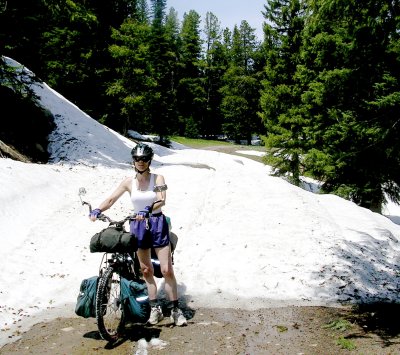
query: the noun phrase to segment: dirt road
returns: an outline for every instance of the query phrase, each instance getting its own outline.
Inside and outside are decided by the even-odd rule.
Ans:
[[[189,319],[188,327],[174,327],[166,317],[159,325],[153,327],[137,326],[128,329],[126,335],[120,342],[112,344],[100,339],[94,319],[72,318],[59,318],[51,322],[38,324],[22,335],[22,339],[7,345],[0,349],[0,354],[133,354],[137,355],[158,354],[305,354],[400,354],[400,343],[399,306],[381,306],[377,305],[365,308],[356,312],[348,308],[304,307],[284,307],[246,311],[238,309],[214,309],[210,308],[186,309],[185,312]]]

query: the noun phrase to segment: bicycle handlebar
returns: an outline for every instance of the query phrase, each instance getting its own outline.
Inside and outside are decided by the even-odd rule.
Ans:
[[[106,215],[102,213],[99,214],[96,219],[99,220],[106,222],[107,221],[111,224],[118,224],[122,225],[123,224],[127,221],[131,219],[135,219],[137,217],[137,213],[132,214],[134,215],[129,215],[122,220],[118,221],[113,220],[109,217]],[[89,213],[93,212],[92,211],[92,207],[91,204],[85,201],[81,201],[82,203],[82,205],[87,205],[89,209]],[[158,201],[154,201],[151,206],[150,211],[152,211],[155,204],[163,201],[161,200],[156,200]]]

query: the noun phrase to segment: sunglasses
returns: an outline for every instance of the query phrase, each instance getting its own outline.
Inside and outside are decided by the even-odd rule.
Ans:
[[[146,163],[150,161],[151,159],[151,158],[147,156],[142,156],[144,157],[135,157],[133,158],[135,162],[137,162],[141,161]]]

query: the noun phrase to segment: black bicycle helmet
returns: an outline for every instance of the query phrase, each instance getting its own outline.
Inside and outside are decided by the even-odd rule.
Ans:
[[[132,158],[142,157],[146,157],[150,159],[148,160],[152,160],[154,155],[153,149],[149,146],[145,144],[141,143],[138,143],[132,150],[131,152]]]

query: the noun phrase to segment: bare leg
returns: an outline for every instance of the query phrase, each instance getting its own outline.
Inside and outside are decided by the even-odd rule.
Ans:
[[[149,299],[153,300],[157,299],[157,286],[154,277],[154,272],[153,267],[151,261],[151,249],[138,249],[137,254],[139,259],[140,265],[143,275],[145,281],[147,286]]]
[[[178,299],[177,288],[177,284],[173,268],[171,254],[169,245],[164,247],[159,248],[155,248],[155,251],[160,262],[161,271],[163,276],[165,280],[165,291],[170,301],[174,301]]]

